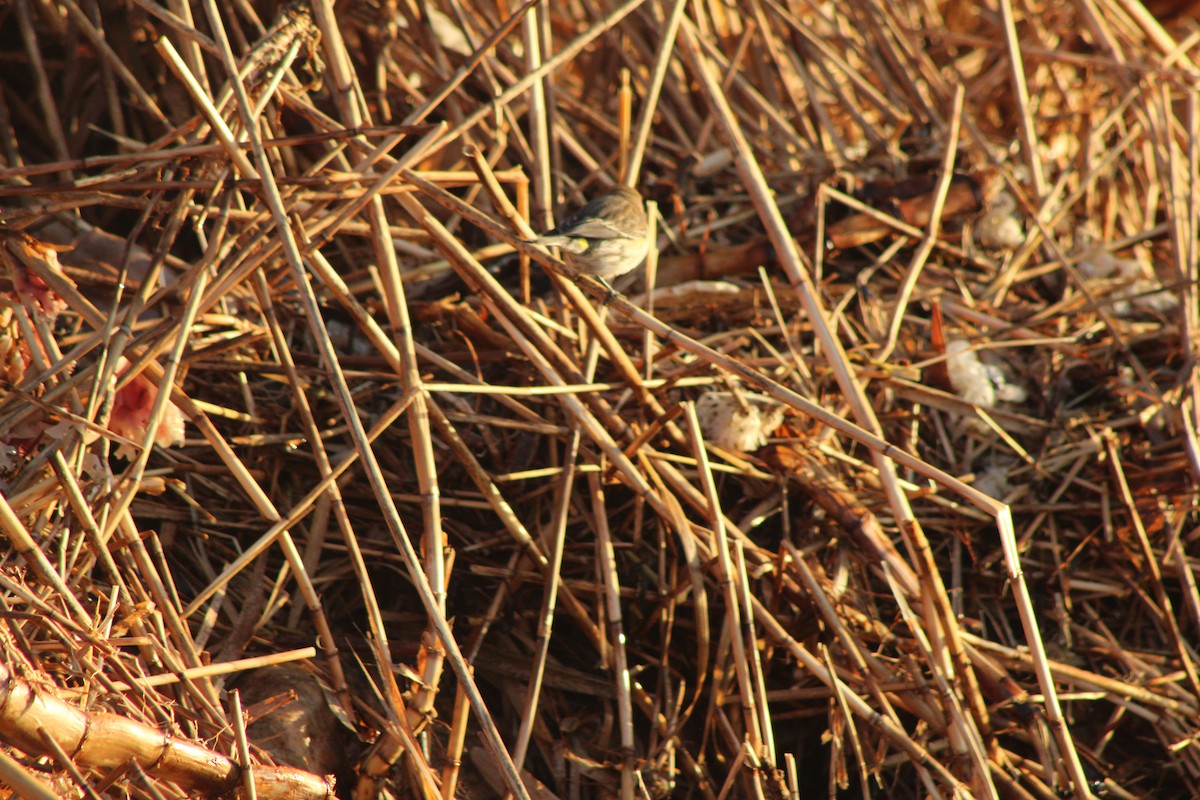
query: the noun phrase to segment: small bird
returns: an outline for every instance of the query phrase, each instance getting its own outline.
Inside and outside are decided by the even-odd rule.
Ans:
[[[643,199],[637,191],[625,186],[619,186],[589,202],[554,228],[535,238],[531,242],[547,246],[557,246],[563,249],[567,264],[580,273],[595,276],[607,285],[607,280],[631,271],[644,261],[648,252],[648,220]]]

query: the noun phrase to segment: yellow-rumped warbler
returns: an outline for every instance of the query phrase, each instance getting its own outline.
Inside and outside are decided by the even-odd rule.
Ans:
[[[648,252],[648,220],[643,199],[637,191],[625,186],[619,186],[589,202],[554,228],[535,238],[532,242],[548,246],[557,246],[563,249],[567,264],[580,273],[595,276],[607,283],[607,279],[616,277],[631,271],[643,262]]]

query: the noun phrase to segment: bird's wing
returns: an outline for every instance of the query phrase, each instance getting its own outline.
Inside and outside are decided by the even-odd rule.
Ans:
[[[629,239],[638,238],[604,220],[593,217],[590,219],[586,219],[576,224],[560,226],[559,232],[567,236],[597,239]]]

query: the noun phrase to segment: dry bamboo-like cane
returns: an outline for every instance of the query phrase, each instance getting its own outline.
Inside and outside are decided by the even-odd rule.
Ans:
[[[18,678],[7,668],[0,666],[0,683],[4,684],[0,704],[0,738],[28,753],[46,753],[41,735],[48,735],[80,767],[93,770],[112,769],[130,761],[137,763],[157,778],[171,781],[201,795],[217,797],[234,790],[238,796],[244,796],[238,787],[245,769],[226,756],[169,735],[158,729],[107,712],[83,711]],[[260,800],[275,798],[333,798],[333,786],[329,780],[297,769],[256,767],[254,771],[254,789]]]

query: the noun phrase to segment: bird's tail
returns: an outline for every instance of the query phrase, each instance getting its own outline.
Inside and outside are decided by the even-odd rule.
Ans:
[[[549,247],[556,246],[563,247],[572,250],[578,249],[578,242],[574,239],[565,235],[547,234],[535,238],[530,242]]]

